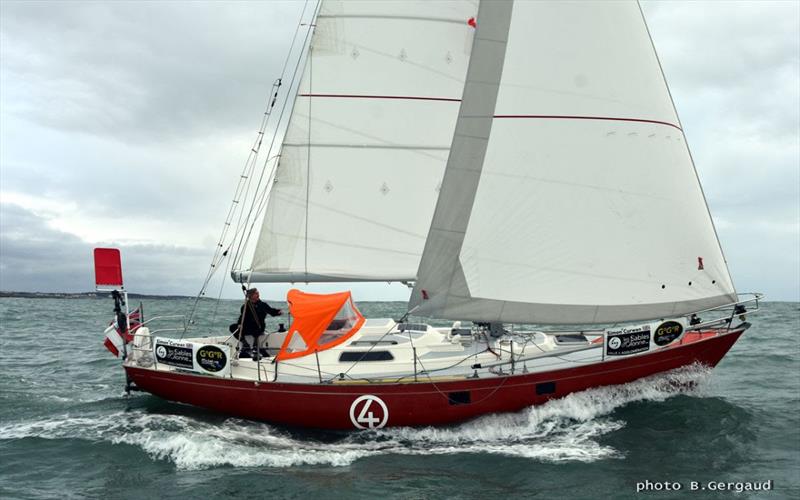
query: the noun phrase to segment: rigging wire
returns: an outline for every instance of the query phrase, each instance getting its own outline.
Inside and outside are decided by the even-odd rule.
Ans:
[[[232,203],[227,216],[208,271],[200,291],[196,296],[189,319],[189,324],[193,323],[193,318],[200,298],[205,295],[207,287],[224,259],[228,256],[229,248],[224,248],[227,235],[230,229],[232,220],[236,213],[239,204],[242,199],[246,199],[253,170],[255,166],[267,123],[271,114],[271,110],[277,96],[280,85],[280,79],[273,82],[272,98],[263,115],[257,137],[251,149],[242,172],[239,178]]]
[[[234,193],[234,197],[229,210],[207,274],[200,291],[195,298],[189,317],[189,325],[193,324],[196,312],[200,298],[204,296],[210,282],[223,261],[227,258],[240,230],[244,206],[249,196],[253,175],[268,124],[278,97],[280,88],[297,42],[300,29],[304,25],[303,20],[310,0],[306,0],[299,18],[292,41],[281,71],[281,77],[274,82],[266,110],[263,115],[254,145],[251,149]],[[270,145],[270,151],[274,144],[279,128],[288,97],[286,97]],[[225,248],[225,242],[232,223],[237,214],[239,215],[235,230],[230,243]],[[221,284],[214,311],[214,319],[218,309],[224,283]],[[263,168],[265,169],[271,158],[267,158]],[[253,195],[255,199],[258,187]],[[228,269],[233,259],[229,259],[229,264]]]
[[[249,213],[249,219],[244,222],[249,228],[246,233],[243,233],[236,248],[234,260],[234,265],[240,265],[243,257],[243,249],[246,248],[259,217],[261,210],[265,207],[269,194],[268,192],[269,184],[266,184],[263,188],[265,192],[264,196],[255,196],[253,197]],[[308,24],[309,28],[306,32],[303,44],[304,48],[310,48],[310,42],[314,31],[315,23],[321,4],[321,0],[317,0],[313,13],[312,22]],[[301,68],[301,63],[307,59],[303,57],[303,52],[309,53],[306,51],[301,51],[300,57],[298,57],[292,77],[288,88],[290,92],[294,87],[298,74],[302,73]],[[266,162],[260,176],[256,189],[256,195],[260,192],[261,187],[266,169]],[[290,99],[285,99],[278,119],[280,123],[287,108]],[[276,139],[278,135],[276,130],[276,133],[273,137],[268,151],[268,155],[272,155]],[[272,180],[277,170],[277,161],[271,170],[268,180]],[[250,278],[248,275],[247,288],[251,284]],[[258,206],[258,210],[253,211]],[[299,87],[300,82],[296,83]]]
[[[214,311],[212,316],[211,325],[213,325],[216,317],[224,288],[226,282],[223,278],[220,282],[215,304]],[[229,275],[233,268],[233,259],[228,259],[223,276]],[[226,252],[230,250],[232,243],[227,248]],[[236,232],[234,236],[235,239]]]
[[[304,24],[303,21],[308,4],[308,0],[306,0],[295,30],[291,45],[284,62],[281,72],[281,77],[279,80],[281,86],[286,76],[286,70],[297,42],[300,29]],[[238,213],[238,217],[235,231],[230,244],[229,249],[233,246],[234,242],[238,239],[240,232],[244,226],[243,217],[245,213],[244,207],[247,203],[250,193],[250,187],[252,184],[253,175],[249,175],[248,184],[246,193]],[[279,132],[284,110],[289,99],[288,95],[284,100],[270,143],[267,160],[265,161],[259,181],[263,176],[263,172],[270,160],[276,157],[270,155],[276,138]],[[276,91],[269,106],[274,107],[278,95]],[[258,185],[253,194],[254,201],[258,195]],[[290,84],[288,91],[291,93],[292,85]],[[251,168],[255,169],[255,159]],[[232,262],[237,259],[233,258]]]

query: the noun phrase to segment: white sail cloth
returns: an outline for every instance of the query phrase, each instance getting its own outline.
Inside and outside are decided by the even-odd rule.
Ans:
[[[683,314],[735,301],[734,289],[677,116],[637,2],[500,1],[481,2],[476,37],[455,133],[441,191],[409,306],[422,315],[483,321],[558,323],[590,323],[627,321]]]
[[[474,31],[467,21],[477,13],[476,1],[392,1],[370,2],[325,0],[321,6],[313,38],[281,153],[250,272],[240,278],[255,281],[398,281],[415,279],[454,130]]]

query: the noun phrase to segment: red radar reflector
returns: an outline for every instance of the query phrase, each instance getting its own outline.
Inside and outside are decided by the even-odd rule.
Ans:
[[[121,264],[121,258],[119,249],[111,248],[94,248],[95,277],[96,287],[104,286],[123,287],[123,282]]]

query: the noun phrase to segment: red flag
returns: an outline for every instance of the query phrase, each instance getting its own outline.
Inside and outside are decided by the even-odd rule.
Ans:
[[[124,345],[133,341],[134,337],[134,333],[141,325],[141,313],[139,307],[128,315],[129,330],[126,325],[119,325],[116,319],[112,320],[105,332],[104,346],[113,354],[118,357],[120,351]]]
[[[141,313],[140,308],[137,308],[128,315],[128,322],[130,330],[125,332],[127,342],[132,342],[133,340],[135,331],[141,326]]]
[[[104,346],[113,354],[117,357],[119,357],[119,352],[122,348],[125,342],[122,337],[117,331],[113,323],[105,330],[105,334]]]
[[[123,284],[120,253],[119,249],[111,248],[94,248],[95,275],[96,279],[96,287],[106,286],[121,287]]]
[[[472,17],[468,19],[467,24],[473,28],[476,28],[477,25],[475,17]]]

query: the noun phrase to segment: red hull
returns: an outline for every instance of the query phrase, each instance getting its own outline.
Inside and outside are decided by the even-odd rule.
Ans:
[[[362,422],[364,427],[442,425],[466,420],[488,413],[511,412],[593,387],[620,384],[694,363],[715,366],[744,332],[745,327],[717,336],[697,335],[697,340],[647,354],[573,368],[545,372],[433,383],[375,384],[364,385],[260,383],[181,373],[160,372],[136,367],[125,367],[129,378],[141,389],[166,399],[185,403],[240,417],[294,426],[331,429],[352,429],[358,427],[354,420]],[[357,403],[356,399],[365,395],[374,396],[373,401]],[[386,405],[388,416],[380,406],[380,400]]]

